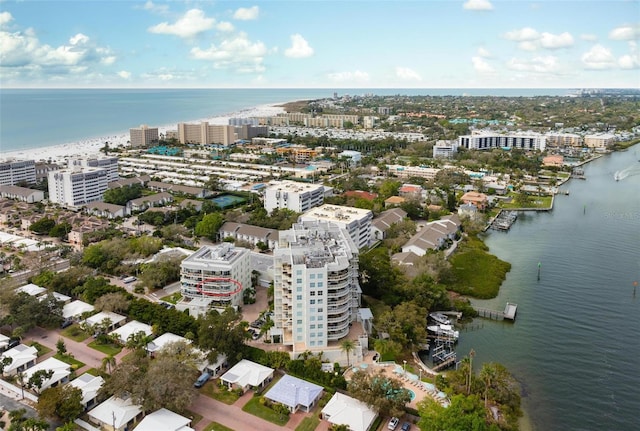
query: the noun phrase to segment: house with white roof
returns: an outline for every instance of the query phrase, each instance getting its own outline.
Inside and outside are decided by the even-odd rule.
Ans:
[[[64,305],[62,313],[64,319],[79,319],[83,313],[95,311],[93,305],[87,303],[79,300],[76,300]]]
[[[266,398],[284,405],[293,413],[299,410],[309,412],[320,398],[324,389],[320,386],[286,374],[265,394]]]
[[[179,342],[183,342],[187,344],[191,344],[191,341],[185,338],[172,333],[164,333],[147,344],[146,349],[147,353],[152,357],[154,357],[156,353],[160,351],[169,344]],[[198,370],[202,372],[207,371],[212,376],[217,376],[226,365],[227,357],[223,354],[219,354],[216,362],[212,364],[206,358],[205,354],[194,346],[194,351],[201,354],[204,359],[197,364]]]
[[[189,344],[191,343],[191,341],[181,336],[171,333],[167,332],[154,339],[154,340],[148,343],[146,347],[146,350],[151,357],[153,357],[155,353],[161,350],[169,343],[182,342]]]
[[[322,410],[322,418],[332,424],[339,425],[346,425],[350,431],[369,431],[371,428],[378,414],[371,409],[363,402],[338,392],[337,391],[334,395]]]
[[[77,388],[82,391],[82,400],[81,402],[85,409],[90,409],[95,403],[100,389],[105,382],[103,378],[99,376],[95,376],[85,373],[70,382],[69,385]]]
[[[25,380],[29,380],[35,373],[41,370],[49,371],[53,371],[53,375],[49,378],[43,381],[42,386],[37,390],[40,392],[51,387],[55,387],[59,384],[67,382],[70,374],[71,374],[71,367],[70,365],[55,358],[51,357],[35,365],[24,372]]]
[[[143,416],[142,406],[132,404],[131,398],[123,399],[112,396],[111,397],[88,412],[89,420],[103,429],[110,431],[121,431],[130,430],[135,423]]]
[[[126,319],[126,317],[112,312],[103,311],[91,316],[85,320],[86,324],[92,327],[101,325],[107,318],[110,324],[107,330],[112,330],[120,326]]]
[[[126,343],[130,337],[137,333],[142,332],[146,336],[152,336],[152,326],[133,320],[118,328],[108,334],[111,336],[117,336],[121,343]]]
[[[43,287],[38,286],[34,284],[31,283],[20,287],[14,290],[18,293],[25,293],[31,296],[37,297],[46,293],[47,289]]]
[[[14,375],[25,370],[26,369],[35,365],[37,358],[37,350],[31,346],[27,346],[23,344],[19,344],[19,345],[3,353],[0,358],[11,358],[12,362],[4,368],[3,375],[7,376]]]
[[[193,431],[191,424],[191,419],[182,416],[167,409],[163,408],[144,417],[144,418],[135,429],[137,431],[157,431],[161,430],[166,431]]]
[[[245,392],[249,387],[258,388],[263,387],[273,379],[274,369],[267,367],[245,359],[243,359],[229,370],[225,374],[221,376],[221,381],[228,386],[229,389],[241,389]]]
[[[38,297],[39,301],[44,301],[50,294],[56,301],[61,302],[64,304],[68,303],[71,299],[71,297],[57,292],[50,292],[52,293],[45,294]]]

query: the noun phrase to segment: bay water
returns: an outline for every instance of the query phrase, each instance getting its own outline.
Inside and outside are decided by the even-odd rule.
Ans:
[[[640,430],[640,286],[634,296],[634,282],[640,282],[640,144],[626,151],[606,155],[584,166],[586,180],[572,179],[561,188],[571,194],[556,196],[554,209],[547,213],[522,213],[508,233],[490,231],[485,240],[492,253],[513,265],[496,299],[472,302],[478,306],[502,311],[506,302],[518,303],[518,312],[515,323],[475,319],[480,329],[462,333],[457,350],[459,358],[475,350],[474,364],[491,361],[504,363],[523,386],[523,404],[532,428],[538,430]],[[621,180],[615,181],[616,172]]]

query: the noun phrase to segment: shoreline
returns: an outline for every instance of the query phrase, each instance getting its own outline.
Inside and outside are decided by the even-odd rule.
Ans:
[[[108,142],[111,148],[126,147],[130,137],[128,130],[111,134],[85,138],[60,144],[56,144],[39,147],[5,151],[0,151],[0,161],[12,161],[27,160],[44,161],[50,163],[62,163],[74,158],[92,158],[100,155],[100,149],[104,147],[105,142]],[[285,106],[295,102],[281,102],[259,105],[236,111],[211,117],[192,120],[186,123],[195,123],[208,122],[213,125],[228,125],[229,118],[244,118],[266,116],[273,116],[286,112]],[[177,129],[177,123],[149,127],[157,127],[159,134],[163,134],[167,131]]]

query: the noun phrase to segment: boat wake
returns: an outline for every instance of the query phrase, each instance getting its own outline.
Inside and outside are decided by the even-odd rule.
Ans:
[[[632,165],[624,169],[615,172],[614,174],[614,178],[616,181],[620,181],[625,179],[629,177],[640,175],[640,164],[636,164],[638,165]]]

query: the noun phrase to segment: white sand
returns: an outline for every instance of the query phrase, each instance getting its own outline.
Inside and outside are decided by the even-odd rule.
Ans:
[[[94,158],[101,155],[100,149],[104,147],[104,143],[108,141],[111,148],[126,147],[130,137],[128,130],[120,134],[109,136],[94,137],[89,139],[52,146],[29,149],[4,152],[0,152],[0,161],[25,160],[48,161],[55,163],[64,163],[67,159]],[[285,112],[284,108],[274,105],[263,105],[216,117],[189,121],[195,124],[206,121],[214,125],[228,125],[229,118],[242,118],[272,116]],[[168,130],[177,130],[177,124],[158,126],[158,134],[164,134]],[[157,126],[149,125],[151,127]]]

